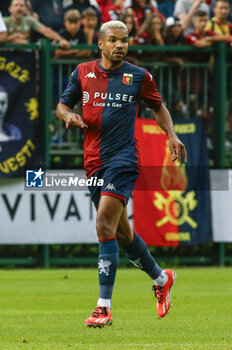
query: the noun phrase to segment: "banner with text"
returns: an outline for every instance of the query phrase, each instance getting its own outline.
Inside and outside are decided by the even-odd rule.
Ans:
[[[76,191],[70,190],[38,191],[37,187],[29,191],[25,191],[25,180],[19,179],[1,179],[0,184],[0,244],[47,244],[98,243],[96,231],[96,210],[91,200],[89,190]],[[130,224],[132,224],[132,201],[128,202],[128,213],[130,220]],[[81,178],[85,178],[85,171],[79,170],[77,175]]]
[[[41,165],[42,158],[40,153],[42,149],[41,144],[39,148],[39,124],[38,101],[36,97],[36,74],[34,53],[14,52],[0,52],[0,178],[7,177],[15,177],[24,176],[24,168],[32,167]]]
[[[199,117],[191,120],[183,122],[176,122],[174,127],[178,136],[185,145],[188,155],[188,161],[187,165],[176,162],[172,163],[167,136],[159,127],[155,120],[150,120],[138,119],[136,123],[136,136],[138,140],[141,158],[141,174],[136,184],[133,196],[134,229],[140,234],[148,245],[169,246],[173,246],[195,244],[203,243],[212,241],[211,207],[210,196],[210,186],[207,150],[203,130],[202,120]]]

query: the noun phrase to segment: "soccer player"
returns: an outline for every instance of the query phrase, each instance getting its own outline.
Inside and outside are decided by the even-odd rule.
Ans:
[[[158,92],[152,76],[145,69],[130,64],[124,60],[128,50],[128,31],[126,25],[120,21],[110,21],[103,24],[100,31],[99,47],[103,57],[99,60],[79,64],[72,74],[68,85],[61,98],[57,108],[57,116],[65,122],[67,128],[82,128],[84,132],[84,165],[87,177],[96,176],[105,180],[102,187],[90,187],[91,197],[97,210],[96,228],[99,241],[99,252],[98,265],[100,293],[96,308],[91,315],[85,322],[86,326],[99,327],[112,324],[111,305],[111,300],[119,256],[119,245],[123,248],[131,261],[150,276],[154,284],[153,288],[157,298],[157,312],[160,317],[165,317],[170,307],[170,291],[177,275],[171,270],[162,270],[151,255],[146,245],[139,235],[130,229],[126,207],[127,203],[139,174],[139,156],[134,135],[134,127],[140,99],[144,100],[149,108],[153,109],[158,123],[169,137],[169,146],[173,161],[180,161],[182,153],[186,162],[187,156],[185,147],[175,134],[170,114],[164,105]],[[83,117],[72,112],[73,107],[82,98],[83,112]]]

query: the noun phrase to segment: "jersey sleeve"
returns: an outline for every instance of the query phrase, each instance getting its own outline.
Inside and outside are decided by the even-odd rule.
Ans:
[[[148,107],[156,111],[158,111],[159,110],[162,103],[162,99],[156,87],[155,81],[154,80],[151,74],[146,70],[145,71],[145,76],[144,81],[142,86],[140,98],[144,100],[147,106]]]
[[[78,80],[78,69],[77,66],[71,75],[67,87],[63,93],[60,99],[60,103],[64,104],[68,106],[73,109],[76,104],[80,101],[82,96],[82,92],[80,84]]]

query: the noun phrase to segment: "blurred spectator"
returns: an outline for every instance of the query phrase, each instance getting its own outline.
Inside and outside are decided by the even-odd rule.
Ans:
[[[214,15],[214,8],[217,0],[212,0],[210,7],[210,17],[213,17]],[[232,22],[232,0],[229,0],[230,11],[228,17],[227,16],[228,21]]]
[[[0,13],[0,43],[4,43],[7,42],[7,29],[5,24],[3,20],[1,12]]]
[[[60,35],[66,39],[71,45],[86,44],[87,44],[87,41],[86,36],[84,32],[81,27],[81,16],[79,11],[77,10],[70,10],[65,13],[64,18],[64,23],[65,29],[60,30]],[[76,57],[74,58],[88,57],[92,54],[90,50],[80,50],[76,49],[62,50],[60,49],[55,51],[55,58],[66,57]]]
[[[145,40],[145,44],[152,45],[164,45],[163,35],[162,34],[164,26],[164,22],[162,18],[159,14],[155,13],[151,13],[146,19],[141,27],[138,32],[138,34],[142,36]]]
[[[124,4],[124,0],[114,0],[114,3],[109,11],[109,13],[111,20],[118,20],[120,16],[121,15],[125,13],[126,9]]]
[[[128,44],[131,45],[137,45],[142,44],[138,41],[141,40],[143,44],[144,42],[144,38],[139,38],[136,32],[136,30],[135,25],[133,20],[133,16],[126,13],[123,13],[119,18],[119,20],[126,24],[128,31]],[[143,52],[142,50],[136,51],[129,50],[128,54],[127,55],[127,61],[128,61],[133,64],[138,65],[139,65],[139,63],[138,59],[142,57],[140,56],[144,53]]]
[[[111,9],[113,5],[112,1],[110,0],[97,0],[98,5],[100,10],[101,16],[101,23],[104,23],[111,20],[111,17],[109,12]]]
[[[165,27],[163,35],[164,39],[164,43],[167,45],[180,45],[185,44],[185,37],[183,31],[182,21],[180,21],[178,17],[168,17],[166,20]]]
[[[62,0],[30,0],[25,2],[28,3],[26,4],[30,3],[32,8],[32,11],[38,14],[40,22],[42,22],[45,26],[49,27],[58,32],[59,32],[59,30],[63,28],[63,15]],[[26,6],[29,8],[29,5]]]
[[[127,13],[132,15],[135,23],[136,29],[138,31],[146,19],[153,13],[159,14],[161,18],[163,20],[165,20],[164,16],[158,12],[158,10],[150,4],[150,0],[132,0],[132,7],[127,9]]]
[[[34,18],[30,16],[25,16],[26,10],[24,0],[12,0],[9,10],[11,16],[3,18],[7,27],[8,33],[8,39],[11,43],[22,44],[28,43],[31,35],[31,31],[34,30],[48,38],[55,41],[59,42],[59,46],[63,48],[69,48],[71,45],[58,34],[50,28],[45,26]]]
[[[33,11],[32,6],[30,0],[24,0],[25,4],[26,11],[25,14],[27,16],[31,16],[38,20],[39,20],[39,15],[35,12]]]
[[[164,45],[163,35],[164,23],[163,19],[161,18],[159,14],[155,13],[152,13],[144,22],[138,32],[138,40],[140,45]],[[154,67],[156,63],[158,61],[163,61],[165,55],[164,52],[159,52],[155,51],[149,52],[145,51],[140,53],[139,57],[142,61],[147,62],[154,62]]]
[[[177,64],[176,68],[172,70],[172,80],[170,85],[169,72],[165,69],[163,74],[164,90],[164,97],[168,100],[171,91],[171,101],[173,102],[171,108],[172,117],[175,119],[182,119],[186,118],[186,113],[187,109],[182,96],[179,90],[178,78],[181,74],[181,70],[183,66],[185,58],[183,54],[175,51],[173,52],[169,52],[165,57],[165,62],[171,62]],[[180,45],[185,44],[185,37],[183,31],[182,22],[176,17],[168,17],[166,20],[165,27],[163,32],[163,36],[165,45]]]
[[[198,11],[197,11],[193,19],[193,21],[195,29],[192,33],[186,36],[186,44],[189,44],[199,48],[207,47],[213,44],[213,38],[216,34],[209,30],[206,30],[206,26],[208,21],[208,16],[206,12],[200,10]]]
[[[210,10],[208,5],[206,4],[204,0],[177,0],[175,4],[174,11],[174,15],[176,16],[182,21],[184,30],[185,30],[185,34],[189,34],[189,33],[193,32],[194,28],[193,22],[192,20],[197,10],[201,10],[206,12],[208,16],[210,11]]]
[[[80,13],[82,16],[82,12],[88,8],[92,8],[97,12],[98,18],[98,22],[100,25],[101,19],[101,14],[100,9],[98,5],[97,0],[62,0],[63,11],[65,12],[71,9],[77,9]]]
[[[186,44],[196,46],[194,47],[200,48],[209,47],[213,42],[218,41],[224,40],[223,36],[217,35],[211,31],[206,29],[206,27],[208,20],[208,16],[206,12],[200,10],[196,12],[196,13],[193,19],[194,27],[195,25],[195,30],[190,34],[186,36]],[[199,109],[197,112],[195,109],[195,115],[200,111],[204,110],[204,81],[203,68],[202,70],[202,74],[203,75],[199,74],[198,84],[196,84],[196,80],[194,83],[194,72],[190,72],[190,79],[192,83],[191,86],[192,92],[195,92],[191,96],[190,103],[192,100],[192,105],[190,114],[192,114],[196,106],[195,102],[197,99]],[[198,62],[205,62],[212,61],[213,57],[208,53],[200,52],[199,51],[196,53],[191,53],[191,61]],[[197,96],[196,94],[197,90]]]
[[[157,3],[158,7],[158,11],[166,18],[173,16],[174,10],[174,6],[175,0],[158,0]]]
[[[232,42],[232,23],[230,23],[227,19],[228,16],[230,11],[229,1],[227,0],[217,0],[214,8],[214,12],[215,16],[208,21],[206,28],[208,30],[210,30],[215,33],[221,35],[223,35],[225,40],[229,42]]]
[[[97,44],[98,42],[98,33],[96,29],[98,24],[98,20],[97,13],[93,8],[88,8],[82,12],[82,21],[84,33],[86,37],[88,45],[89,44]]]
[[[136,32],[135,24],[133,18],[133,16],[129,14],[123,13],[119,18],[119,20],[126,24],[128,31],[128,35],[129,39],[128,41],[129,45],[131,45],[138,44],[138,40]]]

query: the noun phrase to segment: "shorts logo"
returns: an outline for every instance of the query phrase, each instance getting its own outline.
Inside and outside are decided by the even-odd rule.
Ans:
[[[132,85],[133,81],[133,74],[125,73],[123,75],[123,84],[130,85]]]
[[[32,187],[36,188],[45,186],[44,185],[43,178],[44,170],[43,172],[41,168],[40,169],[36,171],[37,170],[27,170],[26,173],[26,184],[25,182],[26,187]]]
[[[83,105],[85,105],[89,100],[90,96],[88,92],[84,91],[83,92]]]
[[[116,189],[114,185],[110,183],[106,186],[106,188],[104,189],[112,190],[116,191]]]

